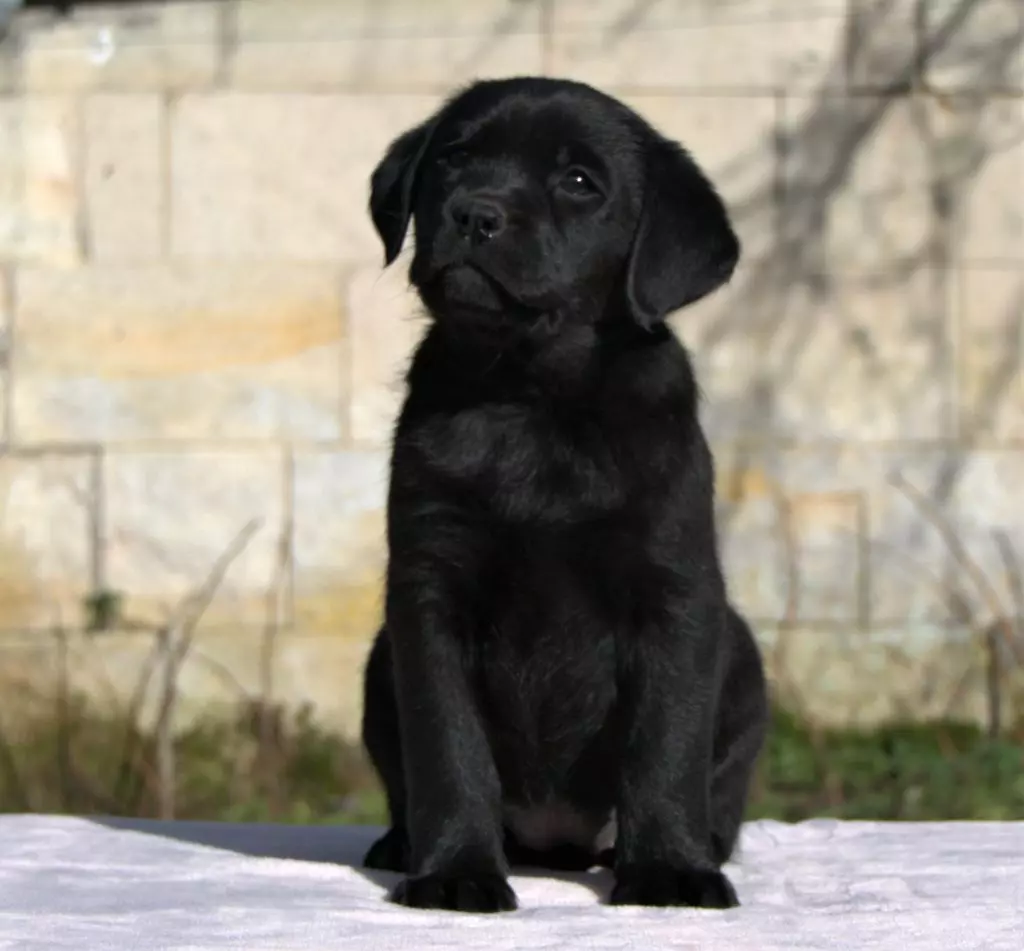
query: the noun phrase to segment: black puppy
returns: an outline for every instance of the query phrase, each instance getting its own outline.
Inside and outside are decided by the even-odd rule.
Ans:
[[[738,902],[720,867],[733,852],[766,722],[765,683],[759,654],[747,625],[729,606],[717,552],[711,455],[697,421],[697,390],[687,355],[663,321],[667,314],[719,288],[732,274],[740,249],[721,199],[689,156],[620,103],[585,85],[552,79],[518,78],[476,83],[393,143],[372,177],[370,210],[391,264],[413,219],[416,248],[409,275],[433,320],[408,369],[408,393],[395,430],[389,498],[385,623],[367,663],[363,739],[387,789],[392,829],[369,850],[365,865],[408,874],[391,898],[409,906],[487,912],[517,907],[507,876],[509,863],[580,869],[604,862],[615,869],[612,903],[725,908]]]

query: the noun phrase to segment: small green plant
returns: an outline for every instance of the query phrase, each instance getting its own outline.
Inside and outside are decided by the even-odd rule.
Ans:
[[[751,803],[751,817],[769,817],[795,821],[817,815],[851,819],[922,820],[986,819],[1001,820],[1024,818],[1024,747],[1020,730],[1001,739],[991,739],[975,725],[951,722],[889,724],[870,729],[845,728],[816,731],[785,711],[777,710],[761,761]]]
[[[85,597],[83,603],[86,630],[93,633],[112,630],[122,622],[124,599],[123,592],[107,589],[101,589],[92,592]]]

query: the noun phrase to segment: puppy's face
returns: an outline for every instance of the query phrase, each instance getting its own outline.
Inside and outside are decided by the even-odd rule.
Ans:
[[[394,141],[372,177],[370,209],[390,264],[399,253],[410,219],[415,223],[416,247],[409,277],[435,319],[520,328],[562,326],[567,321],[594,323],[627,318],[648,327],[727,281],[738,259],[739,246],[719,197],[686,152],[657,133],[623,105],[584,85],[549,79],[513,79],[478,83],[448,102],[437,114]]]

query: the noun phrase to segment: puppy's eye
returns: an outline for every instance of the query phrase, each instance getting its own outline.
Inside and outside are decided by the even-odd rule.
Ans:
[[[568,194],[579,197],[584,197],[597,193],[597,186],[587,172],[578,167],[572,167],[566,171],[559,184],[560,188]]]

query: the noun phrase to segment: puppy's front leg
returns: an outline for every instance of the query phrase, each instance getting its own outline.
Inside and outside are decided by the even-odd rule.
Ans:
[[[620,782],[613,904],[726,908],[739,904],[734,889],[712,858],[710,798],[714,724],[725,608],[717,598],[696,596],[655,599],[643,609],[643,617],[627,653],[622,685],[627,721],[627,744]]]
[[[400,569],[390,573],[386,620],[391,638],[407,794],[407,822],[410,850],[410,875],[393,891],[392,900],[413,907],[475,912],[496,912],[516,909],[516,898],[508,883],[500,815],[500,784],[479,712],[468,682],[455,628],[455,609],[445,595],[442,579],[418,576],[414,583],[403,583]]]

